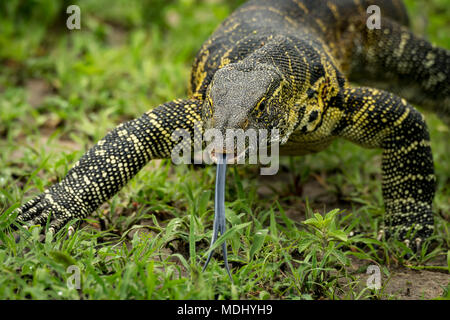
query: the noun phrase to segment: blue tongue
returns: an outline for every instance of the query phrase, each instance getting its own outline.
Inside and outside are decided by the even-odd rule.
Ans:
[[[215,188],[215,211],[213,229],[213,233],[211,243],[211,247],[216,242],[219,234],[223,235],[226,230],[225,205],[225,182],[226,178],[227,158],[227,154],[219,154],[217,161],[216,181]],[[226,242],[224,241],[222,245],[223,256],[226,270],[232,282],[233,281],[231,275],[229,268],[227,259]],[[209,263],[213,252],[211,251],[208,256],[207,260],[203,268],[203,272]]]

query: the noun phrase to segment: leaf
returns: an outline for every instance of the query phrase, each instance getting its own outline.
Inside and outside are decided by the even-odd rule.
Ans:
[[[192,189],[188,183],[184,183],[181,187],[183,189],[184,193],[185,194],[192,209],[190,210],[194,210],[195,202],[195,198],[192,192]]]
[[[154,288],[156,284],[156,277],[154,273],[154,262],[152,259],[147,265],[147,277],[145,283],[146,281],[147,295],[147,299],[151,299],[153,292],[154,292]]]
[[[274,212],[271,208],[270,210],[270,232],[271,236],[275,239],[278,239],[278,232],[277,230],[275,217]]]
[[[62,264],[66,267],[73,265],[77,265],[77,262],[72,257],[65,253],[60,251],[53,251],[49,252],[49,254],[55,261]]]
[[[260,292],[259,295],[259,299],[262,300],[266,300],[270,299],[270,295],[269,292],[268,292],[264,290]]]
[[[360,252],[354,252],[350,251],[346,254],[352,255],[359,259],[364,260],[368,260],[373,261],[372,257],[368,254]]]
[[[16,221],[16,219],[18,214],[17,210],[16,212],[13,211],[19,207],[19,204],[15,204],[5,211],[4,213],[0,214],[0,230],[5,231],[6,231],[7,228],[13,224],[17,226],[22,224]]]
[[[337,250],[333,250],[331,253],[331,255],[335,257],[342,265],[348,265],[349,261],[349,260],[345,255],[345,254]]]
[[[360,238],[354,237],[351,239],[352,243],[363,243],[367,245],[376,245],[381,247],[382,246],[382,242],[379,241],[379,240],[367,238]]]
[[[344,231],[340,230],[335,230],[333,231],[329,231],[328,234],[329,236],[334,238],[343,242],[347,242],[348,239],[347,235]]]
[[[101,286],[104,292],[107,292],[105,284],[102,278],[98,275],[96,270],[89,264],[86,264],[86,278],[90,275],[94,278],[97,283]]]
[[[314,218],[310,218],[302,222],[303,224],[310,225],[318,229],[321,229],[322,224],[321,223],[317,221],[318,220]]]
[[[32,275],[34,271],[35,267],[35,264],[31,262],[26,262],[22,267],[21,272],[22,270],[22,275]]]
[[[334,209],[326,214],[325,217],[324,222],[325,226],[329,226],[334,220],[336,216],[340,211],[340,209]]]
[[[286,225],[288,230],[291,231],[297,231],[297,229],[295,225],[292,220],[287,217],[285,211],[279,203],[278,201],[276,202],[279,212],[281,213],[281,217],[283,221]]]
[[[397,240],[396,239],[395,244],[398,246],[402,249],[402,256],[406,255],[404,254],[408,254],[412,255],[413,253],[412,249],[407,246],[404,242]]]
[[[253,242],[251,247],[250,250],[249,257],[250,255],[250,260],[252,260],[254,255],[260,250],[264,243],[264,241],[268,233],[268,229],[263,229],[256,232],[253,238]]]
[[[211,190],[207,190],[202,192],[197,201],[197,215],[200,216],[206,212],[207,211],[207,207],[211,194]]]
[[[298,246],[298,250],[300,254],[301,253],[307,249],[311,247],[314,242],[312,239],[303,239],[299,242]]]
[[[449,274],[450,272],[450,250],[448,250],[447,253],[447,263]]]
[[[178,253],[172,254],[173,257],[177,257],[185,268],[188,269],[189,269],[189,267],[188,263],[184,257],[180,254]]]
[[[323,222],[324,220],[321,214],[317,213],[314,213],[314,216],[318,222]]]
[[[189,241],[189,248],[191,264],[194,265],[195,263],[196,252],[195,241],[195,217],[192,213],[190,216]]]
[[[232,227],[231,229],[227,230],[224,234],[219,237],[218,238],[216,242],[204,253],[204,257],[205,257],[212,251],[213,251],[223,244],[223,242],[230,238],[238,231],[250,225],[251,223],[252,222],[248,222],[246,223],[240,224]]]
[[[247,199],[247,195],[245,193],[238,171],[236,166],[234,166],[233,175],[234,173],[234,178],[236,185],[237,189],[238,199]]]

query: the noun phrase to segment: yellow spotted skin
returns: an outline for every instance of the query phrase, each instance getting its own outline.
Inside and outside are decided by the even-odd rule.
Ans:
[[[367,148],[383,148],[382,171],[383,175],[382,188],[386,214],[386,231],[403,239],[412,234],[414,239],[424,239],[433,233],[433,218],[432,207],[435,185],[433,162],[427,127],[422,115],[406,101],[410,101],[439,112],[445,119],[450,113],[450,54],[448,50],[436,47],[407,30],[408,17],[401,0],[249,0],[224,21],[203,45],[195,58],[189,83],[189,99],[172,101],[155,108],[137,119],[118,126],[100,141],[79,160],[64,179],[20,208],[18,219],[31,224],[42,223],[52,214],[51,228],[57,230],[71,219],[86,217],[107,199],[116,193],[151,159],[169,157],[175,144],[170,138],[175,129],[186,129],[193,134],[194,130],[250,128],[280,129],[282,155],[297,155],[318,152],[326,148],[335,138],[344,138]],[[367,7],[374,4],[381,8],[381,29],[370,30],[366,27]],[[361,87],[350,87],[349,80],[365,86]]]

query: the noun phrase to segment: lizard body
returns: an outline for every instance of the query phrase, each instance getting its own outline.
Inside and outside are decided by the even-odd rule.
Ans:
[[[434,46],[407,30],[408,16],[400,0],[369,1],[363,0],[250,0],[226,19],[203,45],[195,58],[189,83],[189,98],[176,100],[161,105],[136,119],[120,125],[109,133],[84,155],[71,169],[63,180],[19,208],[18,220],[30,224],[43,224],[52,213],[50,228],[55,232],[71,219],[86,217],[101,204],[116,193],[151,159],[169,158],[176,143],[169,138],[175,129],[186,129],[193,137],[195,132],[213,128],[224,132],[228,129],[279,129],[282,155],[298,155],[322,151],[334,139],[343,138],[366,147],[383,149],[382,170],[383,176],[382,189],[386,212],[386,225],[388,233],[396,233],[402,239],[412,230],[415,239],[424,239],[433,233],[432,203],[435,190],[435,179],[428,131],[424,118],[407,100],[432,109],[447,117],[450,113],[450,51]],[[369,30],[366,25],[367,7],[374,4],[381,8],[381,29]],[[349,80],[363,84],[372,84],[377,87],[352,87]],[[384,90],[386,86],[400,97]]]

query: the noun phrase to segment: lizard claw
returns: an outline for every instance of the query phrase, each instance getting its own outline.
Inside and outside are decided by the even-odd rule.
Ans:
[[[422,247],[422,242],[423,242],[422,238],[418,237],[416,237],[415,239],[414,237],[414,242],[408,239],[406,239],[403,241],[406,246],[413,251],[414,254],[418,254],[420,251]],[[412,255],[408,254],[404,255],[407,259],[411,258]]]
[[[67,193],[63,185],[60,183],[53,186],[34,198],[24,204],[14,212],[18,213],[16,220],[21,223],[24,228],[28,229],[32,226],[37,225],[45,226],[48,221],[49,223],[49,227],[47,233],[55,234],[72,219],[85,217],[88,209],[82,205],[80,200]],[[74,233],[74,229],[71,225],[68,230],[69,237]],[[20,237],[15,240],[19,241]]]
[[[68,229],[68,237],[71,237],[73,234],[75,230],[74,229],[72,226],[69,226]]]
[[[422,242],[423,242],[422,238],[418,237],[415,239],[416,251],[417,252],[419,252],[421,250],[422,246]]]
[[[385,229],[381,229],[378,233],[377,235],[377,239],[378,241],[382,241],[383,238],[385,233],[384,230]]]
[[[51,226],[48,230],[48,234],[49,233],[53,235],[55,234],[55,229],[52,227]]]

